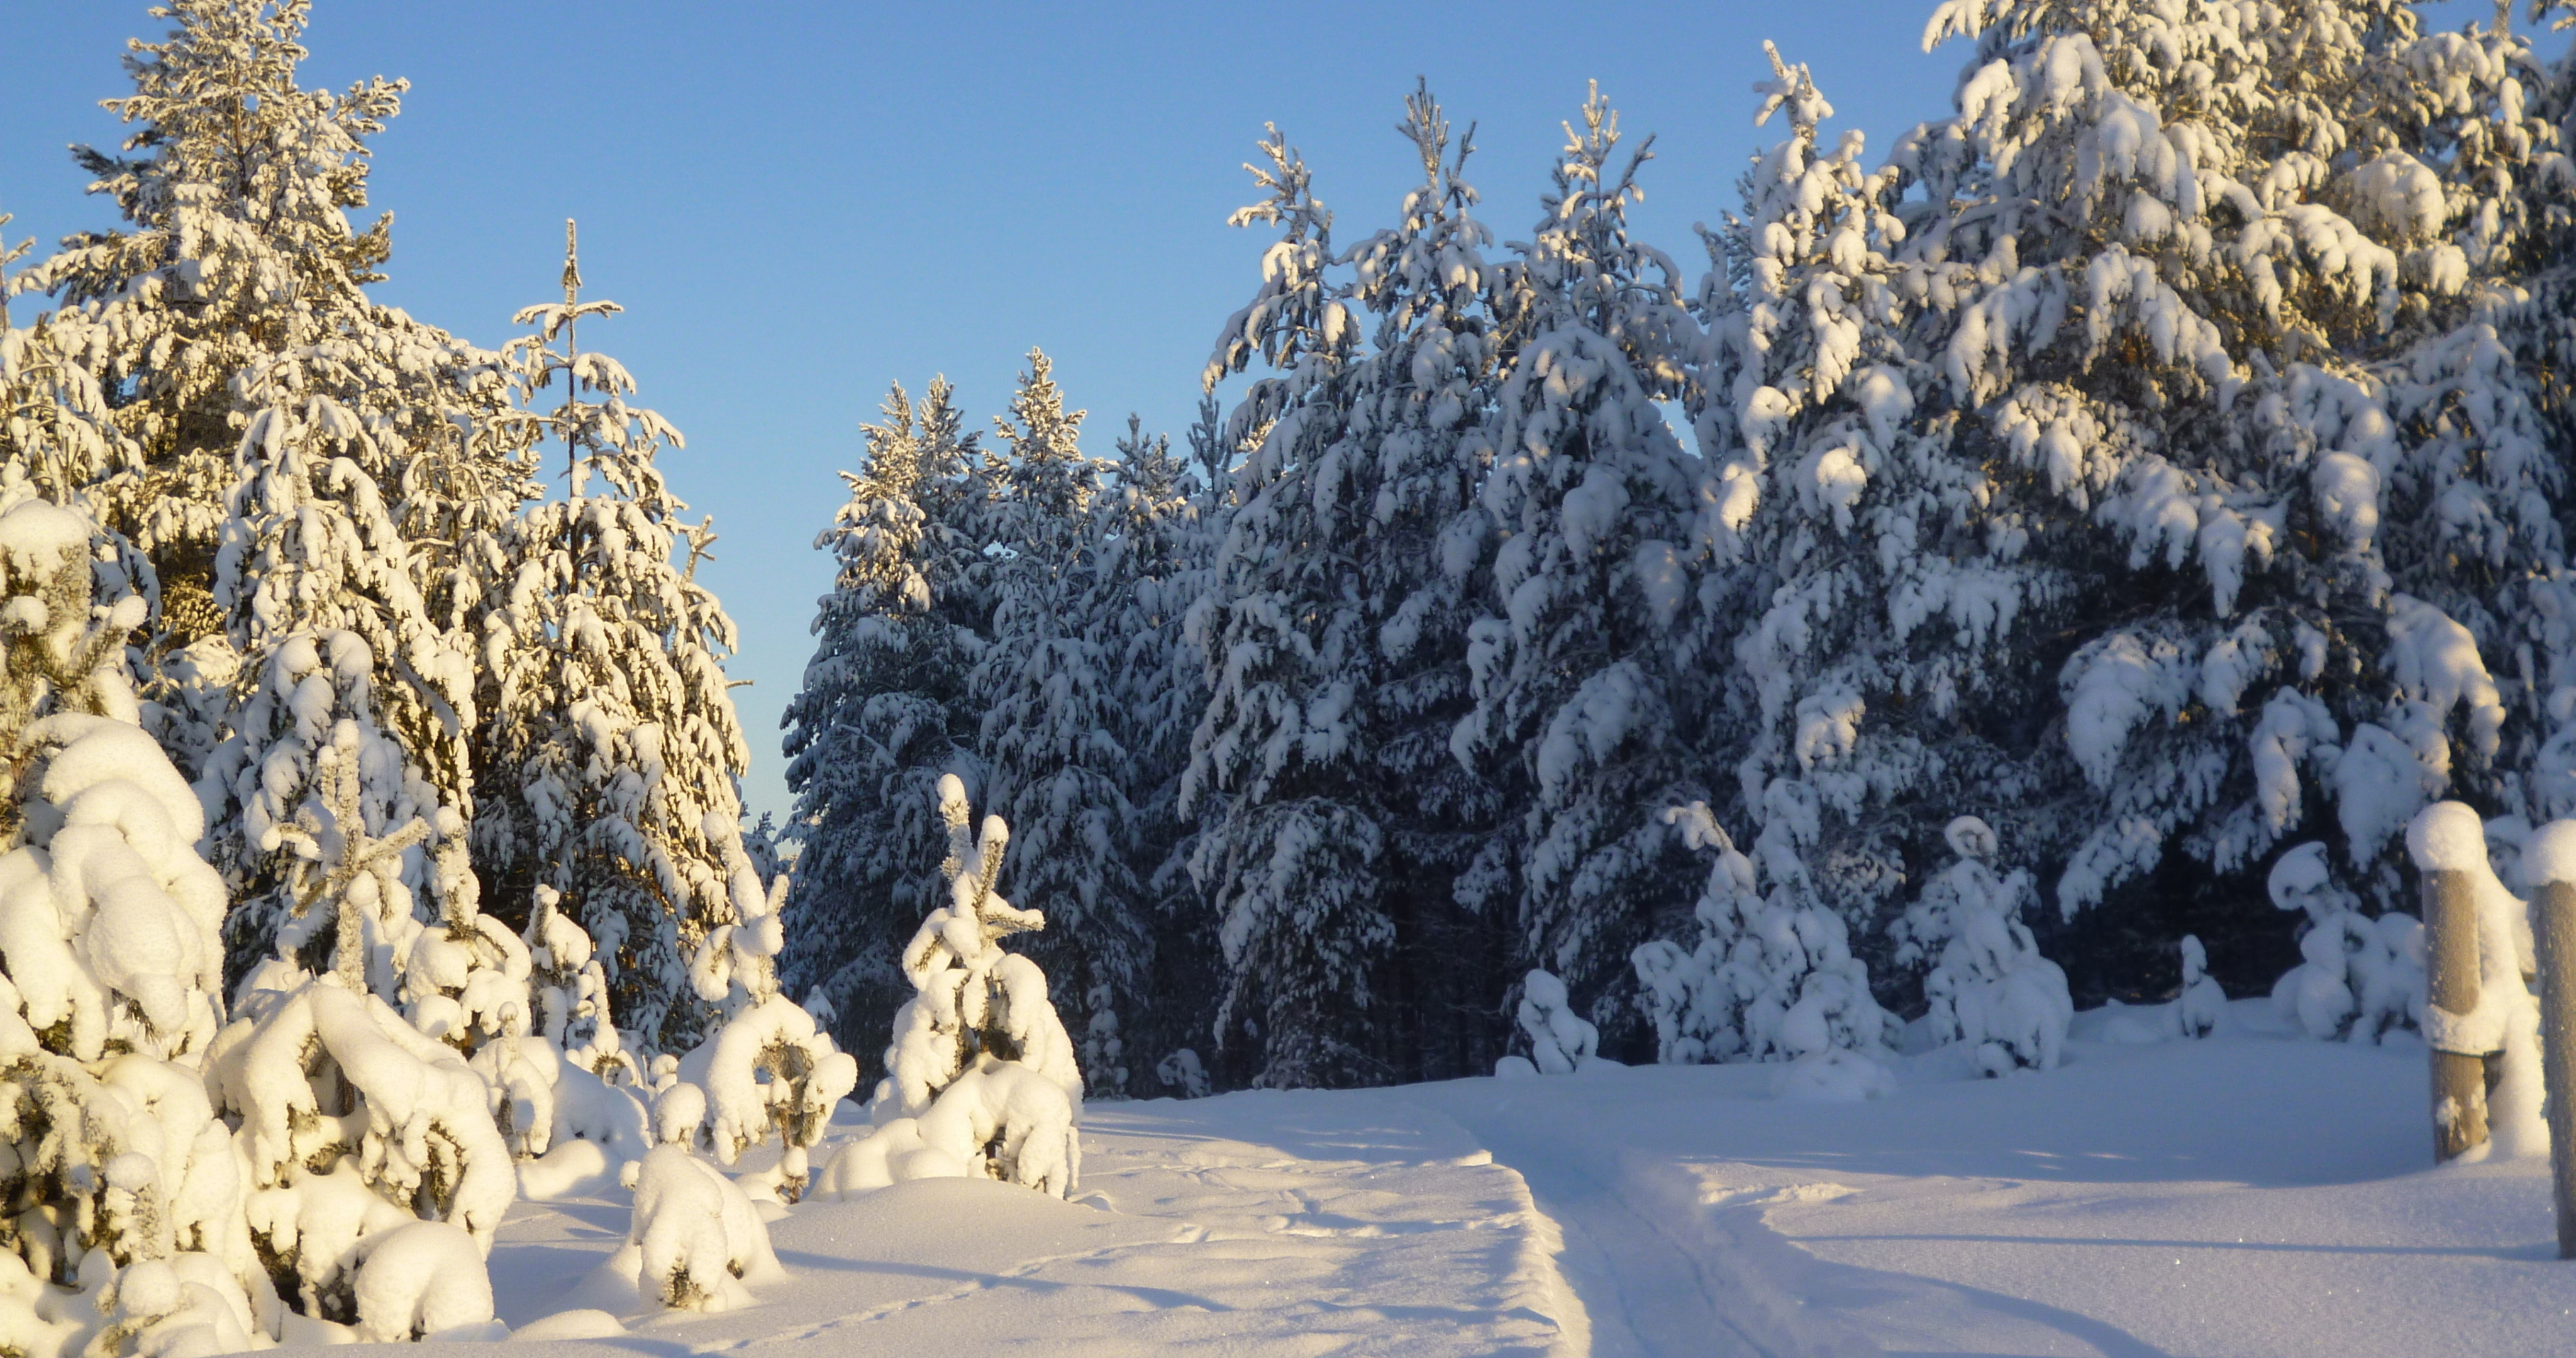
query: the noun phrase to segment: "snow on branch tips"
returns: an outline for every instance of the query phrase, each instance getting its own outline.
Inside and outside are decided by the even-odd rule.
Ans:
[[[938,807],[949,832],[949,904],[931,912],[902,956],[903,969],[918,991],[898,1015],[886,1062],[889,1071],[869,1105],[875,1131],[842,1151],[822,1174],[817,1192],[841,1195],[909,1179],[984,1176],[1064,1197],[1078,1177],[1082,1082],[1072,1044],[1048,998],[1047,978],[1033,962],[998,947],[1005,936],[1045,928],[1043,914],[1014,907],[994,889],[1010,833],[1000,816],[986,816],[979,834],[972,829],[963,783],[949,774],[938,783]]]

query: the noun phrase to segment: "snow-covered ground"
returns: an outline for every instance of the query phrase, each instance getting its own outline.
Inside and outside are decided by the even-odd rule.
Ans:
[[[2533,1162],[2430,1170],[2422,1047],[2360,1048],[2281,1035],[2262,1003],[2237,1003],[2223,1036],[2201,1043],[2118,1041],[2159,1030],[2153,1010],[2085,1014],[2063,1069],[1985,1081],[1951,1051],[1902,1062],[1895,1095],[1859,1105],[1776,1100],[1762,1066],[1645,1068],[1352,1092],[1248,1093],[1191,1102],[1095,1104],[1087,1112],[1083,1185],[1071,1203],[984,1181],[927,1180],[793,1209],[770,1227],[789,1277],[744,1311],[657,1320],[550,1343],[562,1355],[743,1350],[766,1354],[1521,1354],[1683,1355],[1901,1353],[2285,1358],[2462,1353],[2487,1358],[2576,1353],[2576,1264],[2555,1261],[2544,1165]],[[527,1339],[583,1333],[584,1276],[624,1237],[623,1198],[519,1206],[491,1262],[501,1315]]]

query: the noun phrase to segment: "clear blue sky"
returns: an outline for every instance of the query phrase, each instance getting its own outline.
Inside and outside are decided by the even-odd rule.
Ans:
[[[1745,157],[1780,131],[1751,126],[1765,37],[1810,66],[1844,122],[1869,132],[1873,164],[1902,129],[1944,112],[1965,48],[1918,49],[1931,4],[1905,0],[1060,6],[662,3],[658,0],[317,0],[304,84],[337,87],[375,73],[414,81],[404,112],[376,142],[373,206],[395,212],[394,255],[377,298],[487,345],[506,339],[511,311],[555,293],[563,217],[580,218],[589,291],[629,309],[583,339],[619,356],[690,443],[667,463],[672,486],[723,535],[708,576],[742,629],[737,693],[756,759],[746,792],[754,809],[785,810],[776,724],[808,652],[808,621],[831,573],[811,540],[828,523],[886,385],[948,374],[977,421],[1000,409],[1029,346],[1046,348],[1072,401],[1091,410],[1087,448],[1105,455],[1130,409],[1178,439],[1215,329],[1254,287],[1264,236],[1222,224],[1249,193],[1241,165],[1269,120],[1302,148],[1346,241],[1385,225],[1416,172],[1392,127],[1419,73],[1461,126],[1475,120],[1484,218],[1504,240],[1525,238],[1548,168],[1590,79],[1599,79],[1631,135],[1657,134],[1640,231],[1695,273],[1702,259],[1691,225],[1728,211]],[[140,0],[57,0],[9,6],[0,90],[0,204],[11,240],[109,224],[62,148],[121,136],[97,100],[123,93],[122,41],[161,31]]]

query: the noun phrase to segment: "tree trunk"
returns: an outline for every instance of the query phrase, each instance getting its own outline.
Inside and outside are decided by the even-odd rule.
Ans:
[[[2550,1131],[2559,1258],[2576,1260],[2576,884],[2552,881],[2539,887],[2534,899],[2536,944],[2542,1013],[2542,1061],[2546,1119]]]
[[[2428,1004],[2453,1015],[2465,1015],[2477,1009],[2480,991],[2479,933],[2474,884],[2469,875],[2451,870],[2424,873],[2428,951]],[[2437,1163],[2449,1161],[2488,1140],[2483,1053],[2436,1050],[2431,1051],[2431,1095]]]

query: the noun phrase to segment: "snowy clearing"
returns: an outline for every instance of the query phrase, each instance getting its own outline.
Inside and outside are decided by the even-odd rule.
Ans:
[[[2024,1355],[2549,1355],[2576,1344],[2576,1265],[2554,1261],[2543,1162],[2429,1169],[2422,1046],[2407,1038],[2378,1049],[2290,1037],[2261,1002],[2238,1002],[2210,1042],[2122,1042],[2162,1030],[2154,1010],[2088,1011],[2059,1071],[1980,1080],[1955,1048],[1900,1062],[1894,1096],[1855,1105],[1773,1099],[1774,1066],[1601,1068],[1576,1076],[1094,1105],[1086,1115],[1084,1180],[1072,1203],[986,1180],[928,1179],[790,1210],[769,1229],[788,1277],[742,1311],[665,1314],[626,1332],[578,1311],[603,1290],[585,1278],[625,1238],[625,1195],[516,1207],[492,1260],[500,1317],[556,1353],[1044,1353],[1781,1355],[1904,1353]]]

